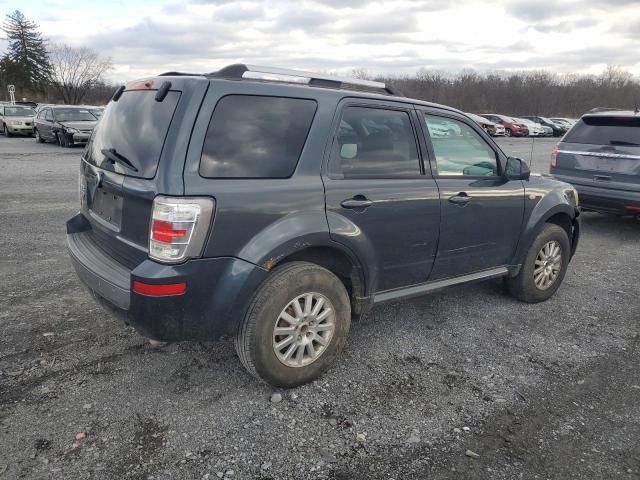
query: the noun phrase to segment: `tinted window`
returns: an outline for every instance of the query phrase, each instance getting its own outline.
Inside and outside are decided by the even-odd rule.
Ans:
[[[585,144],[608,145],[640,145],[640,118],[630,117],[626,118],[600,117],[585,117],[576,124],[573,129],[568,132],[563,140],[564,142]]]
[[[307,137],[316,109],[316,102],[312,100],[261,96],[231,95],[221,99],[216,106],[207,131],[199,169],[202,176],[212,178],[286,178],[293,174]]]
[[[46,109],[45,118],[46,120],[51,121],[53,120],[53,115],[51,109]]]
[[[109,103],[95,129],[87,147],[86,160],[95,165],[127,175],[151,179],[155,174],[167,132],[180,96],[180,92],[170,91],[161,103],[155,100],[156,90],[145,90],[143,91],[125,91],[118,101]],[[138,170],[137,172],[113,160],[102,152],[110,149],[112,158],[114,153],[129,160]]]
[[[342,175],[346,178],[381,178],[414,177],[421,174],[415,138],[409,116],[407,112],[363,107],[347,107],[344,111],[334,146],[331,163],[331,174]]]
[[[425,120],[433,147],[438,175],[443,176],[498,176],[498,170],[495,152],[481,137],[478,133],[469,126],[462,122],[448,118],[429,115],[424,115]]]

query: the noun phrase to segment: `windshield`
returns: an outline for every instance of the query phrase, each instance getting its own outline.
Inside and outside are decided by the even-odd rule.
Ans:
[[[60,122],[71,121],[96,121],[97,118],[87,109],[71,108],[58,108],[54,109],[54,113],[56,121]]]
[[[34,111],[32,107],[22,106],[7,106],[4,110],[4,116],[34,116]]]
[[[90,111],[96,118],[100,118],[102,116],[104,109],[100,108],[96,109],[90,109]]]

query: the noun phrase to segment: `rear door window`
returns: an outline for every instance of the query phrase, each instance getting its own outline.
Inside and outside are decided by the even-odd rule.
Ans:
[[[632,117],[627,118],[623,117],[618,118],[612,117],[584,117],[568,132],[562,142],[583,144],[604,145],[633,146],[640,146],[640,118]]]
[[[109,103],[95,129],[87,147],[86,160],[91,164],[129,176],[149,179],[154,177],[170,124],[180,97],[180,92],[170,90],[161,102],[155,100],[156,90],[124,91],[118,101]],[[87,112],[95,123],[96,119],[91,113]],[[134,168],[127,167],[128,161]]]
[[[421,175],[417,146],[409,114],[405,111],[353,106],[345,108],[334,145],[330,166],[330,175],[346,178],[413,178]]]
[[[216,106],[209,124],[203,148],[199,170],[201,176],[209,178],[286,178],[292,175],[297,165],[316,111],[317,105],[314,100],[306,99],[241,95],[230,95],[220,99]]]

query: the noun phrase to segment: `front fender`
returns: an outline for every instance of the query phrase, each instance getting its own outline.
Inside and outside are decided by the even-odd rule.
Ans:
[[[555,215],[560,214],[566,215],[572,224],[574,229],[580,228],[576,224],[579,213],[576,207],[572,204],[566,196],[563,189],[557,189],[549,190],[528,188],[526,193],[525,202],[525,214],[523,222],[524,224],[520,240],[512,264],[517,267],[523,263],[530,247],[546,222]],[[572,251],[577,243],[577,237],[575,232],[569,239],[572,244]]]

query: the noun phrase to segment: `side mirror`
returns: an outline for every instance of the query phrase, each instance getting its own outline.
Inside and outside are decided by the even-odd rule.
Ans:
[[[506,177],[511,180],[529,180],[531,172],[529,167],[526,162],[521,159],[513,157],[508,157],[507,160],[506,173]]]

